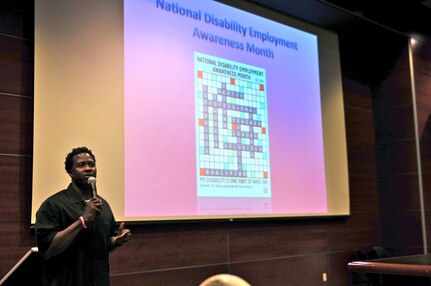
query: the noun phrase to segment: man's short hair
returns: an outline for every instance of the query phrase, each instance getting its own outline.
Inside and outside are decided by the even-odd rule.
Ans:
[[[65,169],[67,173],[70,173],[72,169],[73,163],[73,157],[78,154],[84,153],[88,153],[93,159],[96,163],[96,159],[94,155],[90,149],[86,147],[79,147],[72,149],[73,150],[69,153],[68,153],[65,159]]]

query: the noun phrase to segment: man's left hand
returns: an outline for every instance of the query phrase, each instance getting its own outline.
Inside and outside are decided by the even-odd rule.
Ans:
[[[125,224],[126,223],[122,222],[119,227],[118,231],[118,235],[113,237],[112,240],[112,245],[115,246],[119,246],[128,241],[131,237],[131,231],[128,229],[126,229],[124,228]]]

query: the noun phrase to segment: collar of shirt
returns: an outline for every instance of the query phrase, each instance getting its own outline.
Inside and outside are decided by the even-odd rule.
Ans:
[[[81,197],[71,184],[70,183],[67,189],[67,192],[69,199],[71,202],[72,203],[84,202],[83,198]]]

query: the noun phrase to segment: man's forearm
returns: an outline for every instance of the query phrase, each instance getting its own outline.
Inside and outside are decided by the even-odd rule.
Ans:
[[[76,237],[84,227],[80,220],[78,220],[65,229],[61,231],[56,234],[44,256],[46,260],[51,258],[61,253],[67,249],[72,243]]]

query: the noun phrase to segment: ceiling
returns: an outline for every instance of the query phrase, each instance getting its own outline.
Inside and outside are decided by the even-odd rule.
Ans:
[[[302,19],[311,23],[337,31],[354,27],[359,25],[363,31],[373,31],[377,25],[381,27],[381,30],[388,30],[409,37],[413,37],[419,40],[431,40],[431,0],[327,0],[248,0],[258,4],[289,15]]]
[[[341,66],[346,75],[368,84],[373,87],[378,87],[397,62],[405,49],[408,38],[413,37],[418,40],[426,41],[431,40],[431,0],[346,0],[247,0],[277,12],[297,18],[335,32],[338,36],[342,59]]]
[[[428,40],[431,39],[431,0],[402,0],[394,1],[382,0],[378,1],[374,0],[321,0],[319,1],[367,20],[404,35],[418,39]]]

